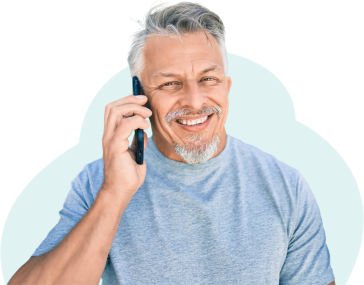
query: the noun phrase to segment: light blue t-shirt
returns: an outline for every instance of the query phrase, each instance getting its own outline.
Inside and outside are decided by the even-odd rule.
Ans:
[[[326,285],[334,280],[320,212],[315,199],[307,183],[297,170],[279,161],[275,157],[228,135],[226,146],[220,154],[204,163],[194,165],[170,160],[161,153],[149,137],[145,155],[147,172],[144,184],[138,189],[123,214],[107,260],[102,278],[104,284],[259,284],[267,285],[276,284],[315,284]],[[32,256],[37,256],[50,250],[57,245],[86,213],[93,203],[103,183],[103,162],[102,158],[86,165],[72,182],[72,186],[60,214],[61,218]]]

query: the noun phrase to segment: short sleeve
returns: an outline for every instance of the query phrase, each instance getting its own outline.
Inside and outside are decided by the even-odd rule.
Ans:
[[[286,258],[281,270],[280,277],[280,284],[284,285],[309,284],[326,285],[334,281],[334,275],[330,263],[330,255],[326,243],[326,239],[321,216],[316,200],[306,180],[300,174],[297,183],[297,205],[294,230],[290,238]]]
[[[55,226],[32,255],[33,256],[38,256],[51,250],[56,247],[71,230],[82,218],[86,213],[90,206],[90,198],[87,194],[87,190],[89,183],[87,168],[86,166],[71,183],[71,188],[68,194],[64,203],[63,207],[59,213],[60,214],[60,218],[58,222]]]

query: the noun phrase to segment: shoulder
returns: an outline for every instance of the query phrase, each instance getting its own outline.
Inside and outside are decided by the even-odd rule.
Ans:
[[[298,170],[291,166],[283,162],[278,159],[273,155],[266,152],[252,145],[246,143],[236,138],[229,136],[230,140],[230,147],[232,148],[234,155],[240,158],[240,162],[248,166],[253,170],[254,169],[258,171],[266,173],[267,175],[272,174],[281,174],[287,176],[292,176],[296,179],[298,178],[299,174]]]
[[[297,199],[298,184],[302,176],[297,169],[281,161],[274,156],[254,146],[237,139],[230,136],[230,146],[232,149],[232,153],[239,169],[245,174],[250,181],[254,181],[255,184],[264,185],[266,190],[274,193],[278,196],[288,198],[291,202],[295,203]]]
[[[78,176],[80,177],[78,178],[87,178],[96,177],[102,175],[103,175],[104,169],[104,160],[101,158],[100,158],[85,165],[84,167]]]
[[[92,196],[93,200],[95,199],[98,192],[101,188],[104,180],[104,173],[103,171],[104,167],[104,163],[102,158],[100,158],[85,165],[81,172],[80,172],[76,178],[78,181],[85,195],[90,196],[88,195]]]
[[[85,169],[87,169],[88,173],[92,175],[97,177],[98,176],[101,174],[103,175],[104,162],[102,157],[98,159],[89,163],[85,165]]]

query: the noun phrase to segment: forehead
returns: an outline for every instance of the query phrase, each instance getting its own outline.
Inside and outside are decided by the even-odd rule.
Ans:
[[[147,39],[144,47],[145,71],[148,77],[160,72],[172,72],[176,71],[193,72],[198,72],[212,65],[217,65],[222,71],[224,67],[222,50],[217,40],[211,35],[207,33],[207,38],[205,33],[201,32],[182,36],[182,42],[180,38],[176,37],[153,35]]]

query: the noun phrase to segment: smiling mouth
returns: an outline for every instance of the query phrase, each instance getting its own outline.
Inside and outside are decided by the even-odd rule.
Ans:
[[[190,125],[188,126],[198,125],[203,123],[207,120],[209,116],[212,116],[210,115],[208,116],[207,116],[194,120],[177,119],[176,121],[180,124],[183,125]]]
[[[204,130],[209,124],[214,113],[212,113],[212,114],[194,119],[190,118],[187,116],[183,118],[175,120],[175,121],[178,125],[178,126],[187,131],[193,132],[200,131]]]

